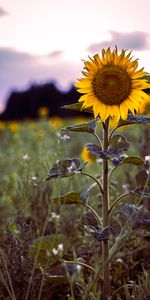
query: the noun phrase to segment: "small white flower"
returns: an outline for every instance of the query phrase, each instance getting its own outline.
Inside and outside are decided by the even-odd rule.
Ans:
[[[58,254],[58,250],[54,248],[52,249],[52,253],[56,256]]]
[[[25,161],[29,161],[30,160],[30,156],[27,154],[26,154],[21,158]]]
[[[62,139],[65,140],[65,141],[70,139],[70,137],[69,136],[65,134],[65,135],[62,136]]]
[[[61,140],[65,140],[65,141],[70,139],[70,137],[68,135],[64,134],[63,134],[59,131],[57,131],[56,136]]]
[[[77,264],[76,266],[77,272],[80,272],[81,268],[81,265]]]
[[[32,180],[34,181],[38,179],[37,178],[36,176],[32,176]]]
[[[64,249],[64,248],[63,244],[59,244],[57,247],[57,248],[58,249],[54,248],[52,250],[53,255],[57,256],[55,255],[61,255]]]
[[[57,220],[57,221],[60,219],[60,215],[59,215],[54,212],[52,212],[51,214],[51,218],[50,216],[49,221],[53,220]]]
[[[120,258],[119,258],[115,261],[118,263],[123,264],[123,260]]]
[[[150,161],[150,155],[146,155],[148,156],[145,156],[145,161]]]
[[[64,248],[63,244],[59,244],[58,246],[58,250],[62,252],[64,249]]]

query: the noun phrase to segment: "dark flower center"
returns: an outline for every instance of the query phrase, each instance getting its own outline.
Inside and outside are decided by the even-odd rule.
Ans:
[[[105,66],[98,70],[93,80],[93,90],[95,94],[96,97],[102,102],[107,105],[118,105],[128,98],[131,92],[132,84],[132,80],[128,72],[119,66],[113,65],[105,65]]]

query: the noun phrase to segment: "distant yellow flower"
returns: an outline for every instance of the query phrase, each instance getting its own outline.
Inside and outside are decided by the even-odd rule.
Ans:
[[[49,109],[48,108],[44,106],[45,107],[40,107],[38,111],[38,113],[39,117],[43,118],[48,116],[49,112]]]
[[[19,123],[15,122],[10,122],[8,126],[8,130],[9,129],[11,133],[15,133],[19,131],[20,127]]]
[[[62,126],[63,122],[62,118],[61,118],[57,116],[54,116],[50,118],[50,124],[51,124],[56,128],[60,128]]]
[[[5,127],[5,123],[1,121],[0,122],[0,131],[3,131]]]
[[[80,96],[79,102],[83,102],[83,108],[92,107],[95,117],[100,116],[102,122],[106,120],[109,116],[115,119],[116,123],[121,118],[126,121],[128,114],[129,109],[134,115],[139,109],[143,101],[147,98],[147,94],[142,90],[150,87],[150,84],[147,83],[145,79],[141,78],[145,75],[144,68],[137,70],[138,66],[138,60],[132,60],[131,53],[126,54],[126,50],[122,50],[120,54],[118,54],[117,46],[112,52],[109,47],[108,50],[102,49],[101,57],[97,54],[92,58],[90,58],[90,61],[84,61],[85,68],[83,72],[84,78],[79,79],[75,85],[80,93],[85,95]]]
[[[88,161],[89,164],[93,164],[94,163],[96,159],[95,159],[94,155],[91,154],[85,146],[84,146],[81,153],[81,157],[84,162]]]

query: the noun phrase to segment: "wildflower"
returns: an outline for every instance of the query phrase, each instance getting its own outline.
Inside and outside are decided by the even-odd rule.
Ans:
[[[0,121],[0,131],[3,131],[5,127],[5,126],[4,122]]]
[[[59,131],[57,131],[56,135],[60,140],[64,140],[65,141],[69,140],[71,138],[69,136],[65,134],[61,134],[61,132]]]
[[[60,244],[56,247],[58,248],[53,248],[52,251],[53,255],[57,256],[55,255],[61,255],[63,252],[64,248],[63,244]]]
[[[150,155],[146,155],[148,156],[145,156],[145,161],[149,161],[150,163]]]
[[[49,114],[49,109],[46,107],[40,107],[38,111],[38,113],[39,117],[44,118],[48,116]]]
[[[13,122],[9,123],[8,127],[11,133],[13,133],[13,134],[19,131],[20,127],[20,125],[16,122]]]
[[[54,212],[51,213],[51,218],[50,216],[49,221],[54,220],[59,221],[60,217],[60,215],[59,215]]]
[[[54,125],[52,126],[55,127],[56,129],[61,127],[63,122],[61,118],[57,116],[54,116],[50,118],[50,124]]]
[[[147,97],[148,97],[146,93],[142,90],[146,88],[150,87],[150,84],[147,83],[146,79],[140,78],[147,74],[143,70],[143,68],[137,71],[138,65],[138,60],[132,60],[131,53],[126,54],[126,50],[122,50],[120,54],[118,54],[117,46],[112,52],[109,47],[108,50],[102,49],[101,57],[97,54],[92,58],[90,58],[90,61],[84,61],[84,65],[85,65],[83,73],[85,77],[80,79],[75,85],[80,93],[85,95],[80,96],[79,102],[83,102],[82,108],[92,107],[95,117],[100,116],[102,122],[106,120],[109,116],[117,122],[121,118],[126,121],[128,114],[129,109],[133,115],[134,114],[137,113],[140,107]]]
[[[35,181],[37,180],[37,177],[36,176],[32,176],[32,180]]]
[[[22,159],[25,161],[29,161],[30,160],[30,156],[28,154],[24,154],[26,155],[23,155]]]

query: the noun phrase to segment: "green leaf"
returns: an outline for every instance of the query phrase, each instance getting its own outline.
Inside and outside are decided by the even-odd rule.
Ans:
[[[57,203],[57,202],[61,204],[76,204],[81,203],[81,196],[79,192],[70,192],[62,196],[52,198],[51,200],[55,202],[53,203]]]
[[[140,157],[136,157],[132,156],[131,157],[127,157],[122,160],[120,164],[129,164],[140,165],[144,164],[144,160]]]
[[[83,102],[76,102],[78,103],[74,103],[72,104],[63,106],[62,108],[67,109],[84,112],[92,113],[93,115],[93,109],[91,108],[82,108]]]
[[[114,231],[112,227],[108,226],[107,227],[95,226],[88,225],[86,226],[85,224],[84,228],[94,236],[94,238],[95,238],[99,241],[101,242],[102,241],[108,240],[110,236],[111,234],[111,236],[114,235]]]
[[[150,118],[149,116],[141,115],[136,115],[128,114],[128,118],[125,120],[120,119],[120,120],[117,127],[118,128],[122,126],[124,126],[136,124],[143,124],[150,123]]]
[[[93,133],[95,132],[98,120],[98,118],[93,120],[92,121],[83,123],[78,125],[68,126],[64,128],[61,129],[64,131],[68,131],[83,132]]]
[[[96,157],[98,157],[102,159],[108,159],[114,157],[115,157],[121,154],[123,150],[126,150],[127,145],[125,144],[119,147],[115,147],[111,148],[106,151],[102,151],[100,147],[96,144],[87,144],[85,145],[89,152]]]
[[[81,173],[82,169],[85,167],[86,163],[81,163],[80,159],[66,159],[64,160],[59,160],[54,164],[50,170],[47,179],[46,177],[46,181],[52,179],[52,178],[63,177],[67,177],[72,176],[72,175]]]
[[[114,135],[111,140],[110,145],[110,149],[115,148],[119,149],[126,150],[128,149],[130,144],[127,140],[123,135],[117,134],[118,135]]]
[[[87,144],[85,145],[89,152],[96,157],[99,157],[104,159],[107,158],[104,152],[104,151],[101,150],[103,149],[96,144]]]
[[[150,212],[143,206],[138,206],[125,203],[125,204],[122,205],[120,209],[122,213],[124,213],[126,216],[132,227],[132,229],[139,229],[137,228],[149,229],[150,227]]]

